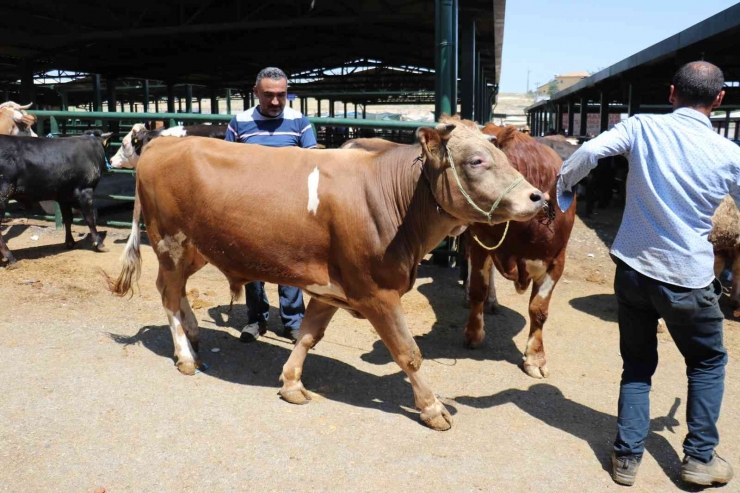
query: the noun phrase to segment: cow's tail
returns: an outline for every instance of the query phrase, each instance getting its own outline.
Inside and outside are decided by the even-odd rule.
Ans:
[[[137,186],[136,188],[131,233],[121,257],[122,269],[118,277],[114,279],[104,273],[108,288],[113,294],[122,297],[130,293],[133,295],[133,283],[139,280],[141,273],[140,232],[141,204]]]

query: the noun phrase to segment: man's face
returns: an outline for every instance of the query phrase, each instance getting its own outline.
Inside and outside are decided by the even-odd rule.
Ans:
[[[285,107],[287,96],[287,79],[274,80],[266,77],[261,80],[254,88],[254,95],[258,98],[261,113],[267,116],[276,117],[280,115]]]

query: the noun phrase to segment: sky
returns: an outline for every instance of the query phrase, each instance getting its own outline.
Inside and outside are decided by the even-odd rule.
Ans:
[[[594,72],[607,67],[734,5],[739,2],[728,0],[507,0],[500,85],[500,92],[525,92],[527,88],[527,73],[529,69],[529,89],[534,90],[536,83],[545,84],[555,75],[578,71]]]

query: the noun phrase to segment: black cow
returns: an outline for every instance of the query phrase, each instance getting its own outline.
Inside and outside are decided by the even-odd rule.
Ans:
[[[102,239],[96,229],[93,207],[94,190],[106,168],[105,147],[111,134],[106,133],[99,137],[91,135],[59,139],[10,136],[0,136],[0,218],[4,215],[8,201],[12,198],[27,206],[36,201],[53,200],[59,203],[66,231],[65,242],[67,248],[73,248],[75,243],[71,233],[72,207],[79,208],[91,232],[94,248],[98,251],[105,251]],[[15,259],[0,234],[0,252],[10,265],[15,263]]]

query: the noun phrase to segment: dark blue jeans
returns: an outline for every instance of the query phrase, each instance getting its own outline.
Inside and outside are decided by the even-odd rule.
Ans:
[[[286,330],[292,330],[300,328],[305,312],[302,290],[296,287],[278,285],[279,296],[280,316],[283,324]],[[252,282],[247,284],[245,288],[246,294],[246,301],[248,309],[248,323],[250,324],[262,321],[267,322],[269,319],[269,302],[264,287],[265,282]]]
[[[723,315],[718,304],[722,285],[716,280],[705,288],[695,289],[685,288],[665,283],[646,277],[616,258],[617,266],[614,285],[619,307],[620,348],[623,361],[623,367],[618,408],[617,436],[613,446],[617,456],[642,456],[650,425],[649,398],[652,377],[657,367],[658,359],[657,324],[659,318],[663,318],[672,337],[685,360],[688,380],[688,395],[686,413],[688,432],[683,444],[685,454],[704,462],[711,460],[712,454],[719,441],[716,423],[719,417],[724,390],[724,381],[727,353],[723,345]]]

